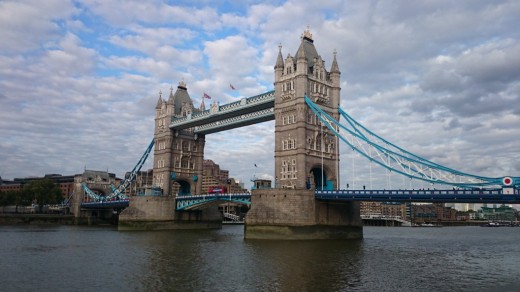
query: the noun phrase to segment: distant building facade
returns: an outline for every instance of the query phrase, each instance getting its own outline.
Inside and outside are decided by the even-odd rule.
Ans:
[[[518,220],[517,217],[518,212],[514,208],[505,205],[489,207],[487,205],[483,206],[478,211],[478,215],[480,219],[492,221],[513,221]]]
[[[406,204],[402,203],[394,202],[370,202],[360,202],[360,214],[365,215],[386,216],[399,217],[406,220]]]
[[[57,184],[61,191],[63,199],[69,198],[72,194],[74,190],[74,175],[48,174],[46,174],[42,177],[38,177],[16,178],[12,181],[8,180],[4,180],[0,179],[0,192],[13,191],[18,191],[22,190],[25,185],[31,182],[44,179],[48,179],[52,181]]]
[[[204,194],[209,193],[211,188],[221,187],[225,188],[225,193],[241,193],[248,192],[241,183],[237,181],[233,178],[229,177],[229,171],[220,168],[219,164],[217,164],[212,160],[204,160],[203,165],[202,177],[200,178],[201,182],[201,193]],[[153,181],[154,175],[153,169],[148,169],[148,170],[137,173],[134,183],[126,190],[125,194],[128,196],[142,195],[149,194],[147,190],[155,186]],[[171,187],[172,194],[177,195],[180,190],[179,185],[174,183]],[[125,178],[129,176],[130,172],[126,172]]]
[[[451,207],[446,207],[441,203],[437,203],[435,204],[412,204],[411,208],[412,218],[413,223],[430,223],[444,221],[457,221],[457,210]]]

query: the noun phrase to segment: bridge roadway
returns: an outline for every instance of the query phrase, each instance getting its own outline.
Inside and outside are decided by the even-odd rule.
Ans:
[[[315,194],[316,200],[343,201],[364,201],[387,202],[417,202],[460,203],[489,203],[512,204],[520,204],[520,190],[511,188],[505,189],[485,189],[463,190],[459,189],[447,190],[379,190],[317,190]]]
[[[386,202],[420,202],[443,203],[488,203],[511,204],[520,204],[520,189],[509,188],[506,192],[502,189],[448,190],[337,190],[315,190],[315,197],[317,200],[340,201],[363,201]],[[231,202],[249,205],[251,204],[251,194],[247,193],[237,193],[233,194],[218,194],[192,195],[176,196],[176,211],[202,209],[209,205]],[[81,203],[81,208],[88,209],[93,209],[124,208],[129,206],[129,200],[113,200],[115,201],[93,202]]]
[[[241,100],[213,108],[211,105],[209,109],[199,113],[193,114],[180,118],[173,118],[168,128],[179,131],[192,128],[194,133],[203,134],[209,134],[267,121],[274,120],[274,91],[269,91],[262,94],[247,98],[242,98]]]

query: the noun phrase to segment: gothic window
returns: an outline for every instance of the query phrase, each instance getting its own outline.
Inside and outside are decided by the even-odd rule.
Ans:
[[[187,157],[183,157],[185,158],[182,158],[181,163],[181,168],[189,168],[189,159]]]
[[[187,142],[185,141],[183,141],[182,144],[182,151],[189,151],[189,146]]]
[[[321,134],[317,134],[315,146],[315,150],[320,151],[321,151],[322,142],[322,138]]]

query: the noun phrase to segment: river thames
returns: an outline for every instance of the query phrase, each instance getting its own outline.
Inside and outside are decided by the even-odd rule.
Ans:
[[[417,228],[405,227],[364,227],[364,239],[352,241],[256,241],[243,239],[243,225],[223,226],[222,230],[188,231],[121,232],[112,227],[63,226],[20,226],[0,226],[0,291],[520,291],[520,228],[504,227],[494,228],[472,227]]]

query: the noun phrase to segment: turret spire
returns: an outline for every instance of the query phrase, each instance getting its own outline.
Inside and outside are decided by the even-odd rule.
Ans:
[[[331,67],[330,73],[340,73],[339,68],[336,57],[337,53],[335,49],[333,52],[333,61]]]
[[[282,49],[282,45],[280,43],[279,47],[279,51],[275,67],[275,69],[280,68],[284,69],[284,63],[281,50]]]
[[[160,109],[162,105],[163,102],[162,97],[162,91],[159,91],[159,97],[155,108],[158,109]]]

